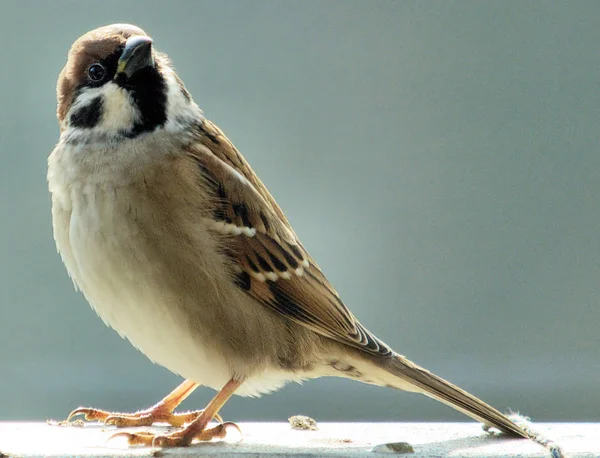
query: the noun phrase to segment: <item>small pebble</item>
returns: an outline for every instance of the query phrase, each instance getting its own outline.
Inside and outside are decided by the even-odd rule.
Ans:
[[[409,443],[405,442],[399,442],[395,443],[382,444],[378,445],[371,451],[377,453],[388,453],[403,454],[407,454],[414,453],[414,449]]]
[[[292,429],[299,430],[317,430],[317,424],[315,420],[307,416],[301,415],[295,415],[288,418],[290,424]]]

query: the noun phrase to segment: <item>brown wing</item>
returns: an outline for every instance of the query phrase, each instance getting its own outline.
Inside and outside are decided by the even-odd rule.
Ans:
[[[215,198],[211,221],[213,228],[227,237],[227,251],[236,264],[237,285],[265,306],[320,334],[372,354],[383,355],[392,355],[391,349],[364,328],[342,302],[338,294],[299,241],[281,209],[242,156],[228,139],[214,124],[206,120],[197,128],[200,145],[190,149],[189,153],[213,189]]]

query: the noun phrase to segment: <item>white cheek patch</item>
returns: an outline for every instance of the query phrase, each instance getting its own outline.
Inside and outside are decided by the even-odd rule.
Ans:
[[[111,80],[101,87],[85,88],[78,94],[62,124],[61,141],[73,144],[104,144],[117,142],[139,129],[142,121],[142,115],[128,90],[121,87]],[[169,133],[192,135],[193,131],[190,127],[204,119],[202,112],[183,88],[176,75],[170,67],[166,66],[161,69],[161,73],[165,81],[166,95],[166,120],[165,125],[149,126]]]
[[[103,91],[103,113],[98,127],[108,131],[121,130],[127,130],[132,127],[139,119],[139,113],[134,104],[128,92],[114,83],[108,82],[102,87]]]
[[[95,88],[87,88],[78,95],[63,123],[69,126],[71,116],[82,109],[95,103],[96,99],[100,98],[102,102],[100,107],[101,113],[98,121],[93,127],[80,129],[89,132],[87,133],[101,132],[108,134],[112,132],[122,132],[131,129],[140,118],[140,114],[135,105],[128,92],[113,82],[108,82],[102,86]],[[72,129],[81,130],[75,126],[70,126]]]

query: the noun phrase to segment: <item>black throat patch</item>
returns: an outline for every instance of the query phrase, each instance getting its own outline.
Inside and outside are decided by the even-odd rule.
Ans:
[[[163,77],[157,69],[152,67],[148,67],[138,71],[129,79],[117,78],[116,82],[130,93],[132,98],[140,113],[141,119],[134,125],[132,130],[124,134],[131,139],[143,133],[153,131],[158,127],[163,126],[167,120],[167,86]]]

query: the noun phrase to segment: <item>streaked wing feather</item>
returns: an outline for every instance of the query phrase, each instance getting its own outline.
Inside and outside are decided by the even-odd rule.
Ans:
[[[373,354],[386,355],[392,354],[391,350],[363,327],[342,302],[338,294],[300,242],[280,208],[245,160],[221,131],[209,121],[204,121],[198,128],[198,134],[201,145],[193,148],[189,152],[213,190],[215,200],[211,220],[212,227],[227,238],[227,252],[234,262],[239,279],[238,285],[263,305],[325,336]]]

